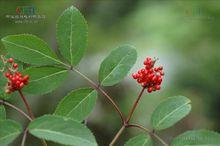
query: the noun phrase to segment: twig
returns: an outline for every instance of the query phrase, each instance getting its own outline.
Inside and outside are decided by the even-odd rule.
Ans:
[[[21,146],[25,146],[25,142],[27,137],[28,129],[29,128],[26,128],[23,135],[22,140]]]
[[[24,103],[28,113],[29,113],[29,115],[33,120],[35,118],[31,109],[29,105],[27,100],[26,99],[26,98],[23,94],[21,90],[18,90],[19,93]]]
[[[126,127],[124,124],[119,131],[117,133],[109,145],[109,146],[113,146],[114,144],[120,136],[125,129]]]
[[[133,105],[132,109],[131,109],[127,119],[126,118],[126,123],[129,123],[132,116],[141,98],[141,96],[142,96],[145,89],[144,87],[143,87],[136,100],[134,104]]]
[[[30,121],[32,121],[32,118],[29,116],[22,110],[14,105],[7,102],[8,101],[0,100],[0,104],[2,104],[8,106],[17,111],[24,116]]]
[[[112,97],[109,96],[100,86],[95,83],[90,79],[78,70],[74,68],[69,69],[72,71],[74,71],[80,75],[82,77],[89,82],[94,89],[102,93],[111,103],[115,109],[118,113],[123,123],[124,121],[124,117],[118,105],[113,101]]]
[[[145,131],[146,132],[150,135],[154,136],[156,138],[165,146],[169,146],[163,139],[154,132],[154,131],[155,130],[151,131],[148,129],[138,124],[130,124],[126,126],[129,127],[135,127]]]

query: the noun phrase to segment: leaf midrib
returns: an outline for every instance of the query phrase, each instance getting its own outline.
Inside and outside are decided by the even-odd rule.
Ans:
[[[187,101],[186,103],[180,106],[168,114],[158,122],[158,124],[154,127],[159,127],[159,125],[171,115],[180,109],[184,106],[190,103],[190,101]]]
[[[71,26],[70,37],[70,49],[69,47],[70,51],[70,62],[72,66],[72,24],[73,26],[72,22],[73,24],[72,19],[73,15],[73,11],[71,11],[71,23],[70,28]]]
[[[123,60],[124,61],[125,58],[130,55],[131,50],[129,51],[128,51],[127,55],[124,56],[112,70],[102,81],[101,84],[103,84],[103,83],[112,73],[120,64]]]
[[[64,63],[56,59],[41,52],[37,50],[33,49],[29,47],[28,47],[18,44],[8,41],[4,39],[1,39],[4,41],[10,44],[14,45],[18,47],[24,48],[28,50],[31,50],[32,51],[40,54],[56,62],[64,65]]]
[[[77,106],[76,106],[65,116],[69,116],[72,112],[73,111],[80,106],[80,104],[86,100],[87,98],[88,97],[92,94],[94,90],[92,90],[92,92],[87,95],[83,100],[79,102]]]
[[[64,73],[62,72],[67,72],[67,70],[63,70],[58,72],[42,77],[38,79],[32,80],[29,82],[35,82],[43,79],[46,78],[59,74]]]
[[[55,131],[48,130],[44,129],[32,129],[32,132],[35,132],[33,131],[38,132],[42,132],[55,134],[59,135],[68,136],[66,137],[81,139],[79,140],[85,141],[92,144],[95,144],[93,143],[90,141],[86,139],[84,139],[78,136],[73,136],[63,133]],[[95,146],[97,145],[93,145]]]
[[[149,139],[148,137],[144,142],[142,146],[143,146],[148,143]]]
[[[17,132],[4,136],[0,138],[0,141],[9,137],[20,134],[20,131],[17,131]]]

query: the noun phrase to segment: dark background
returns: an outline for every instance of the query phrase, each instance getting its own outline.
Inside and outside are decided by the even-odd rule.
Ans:
[[[179,1],[175,0],[170,1],[148,0],[90,0],[72,1],[68,0],[62,1],[55,0],[33,1],[12,1],[0,0],[0,37],[11,34],[30,33],[38,36],[48,42],[53,49],[57,51],[55,31],[56,27],[56,20],[63,10],[72,5],[79,8],[88,21],[89,27],[89,44],[85,56],[77,67],[84,73],[97,82],[97,75],[100,63],[105,56],[114,48],[121,44],[130,44],[136,46],[139,55],[137,62],[131,72],[135,72],[141,65],[146,56],[159,57],[159,64],[163,65],[166,73],[161,91],[150,94],[145,93],[133,118],[133,122],[138,122],[150,128],[149,122],[150,116],[155,107],[161,100],[173,95],[182,95],[186,96],[192,100],[192,112],[180,122],[173,127],[162,131],[158,134],[168,142],[177,135],[187,130],[196,129],[210,129],[220,132],[220,92],[219,88],[220,56],[220,0]],[[92,114],[88,119],[88,125],[93,132],[100,146],[107,146],[121,125],[119,117],[107,100],[103,96],[99,96],[98,102]],[[66,95],[69,91],[82,87],[88,86],[88,83],[81,78],[76,74],[70,76],[58,89],[48,94],[41,96],[30,96],[26,94],[36,116],[38,116],[48,113],[52,113],[60,99]],[[106,89],[109,94],[112,95],[124,113],[127,114],[141,87],[129,75],[120,84]],[[7,15],[16,15],[16,8],[19,6],[30,6],[33,5],[36,7],[36,13],[45,17],[34,22],[16,23],[16,20],[7,18]],[[133,130],[126,130],[118,142],[118,146],[120,146],[131,137],[142,131],[131,129]],[[13,110],[7,109],[8,113],[8,118],[15,119],[26,125],[28,121]],[[28,135],[27,146],[36,146],[40,145],[38,140]],[[10,102],[23,106],[16,94]],[[20,137],[12,146],[18,146],[21,140]],[[3,51],[2,43],[1,45],[1,51]],[[51,143],[50,146],[56,146]],[[156,145],[161,146],[158,142]]]

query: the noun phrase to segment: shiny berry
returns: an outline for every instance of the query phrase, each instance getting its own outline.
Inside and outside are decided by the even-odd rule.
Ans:
[[[13,66],[14,69],[17,69],[18,68],[18,64],[16,63],[14,63]]]
[[[9,58],[7,61],[10,63],[13,63],[14,61],[14,59],[13,58]]]
[[[163,68],[162,66],[158,67],[154,67],[155,63],[157,60],[158,59],[153,59],[149,57],[147,57],[144,62],[145,68],[141,69],[136,73],[132,74],[132,77],[137,80],[137,81],[142,87],[146,88],[149,93],[162,89],[161,88],[160,84],[161,85],[163,78],[164,75]]]

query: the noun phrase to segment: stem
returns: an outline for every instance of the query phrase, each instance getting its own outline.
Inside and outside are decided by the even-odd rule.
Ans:
[[[36,118],[35,117],[32,111],[28,102],[26,98],[23,94],[21,90],[18,90],[19,93],[23,101],[28,112],[30,117],[31,117],[32,120]],[[27,133],[25,130],[24,134],[22,142],[22,144],[24,139],[24,143],[25,142]],[[43,139],[41,139],[43,146],[47,146],[47,144],[45,140]]]
[[[109,96],[100,86],[95,83],[90,79],[78,70],[74,68],[71,68],[71,71],[75,71],[77,73],[90,83],[93,88],[98,91],[102,93],[111,103],[115,109],[118,113],[123,123],[124,123],[124,117],[119,107],[114,101],[112,98],[112,97]]]
[[[32,118],[25,113],[24,111],[17,107],[12,104],[8,103],[7,101],[1,100],[0,99],[0,104],[2,104],[8,106],[17,111],[24,116],[29,120],[32,121]]]
[[[132,116],[137,106],[139,101],[140,101],[142,95],[145,89],[144,87],[143,87],[136,100],[128,116],[126,120],[126,123],[129,123]]]
[[[152,132],[148,129],[140,125],[136,124],[131,124],[127,125],[128,129],[130,127],[135,127],[143,130],[147,132],[147,133],[151,133]]]
[[[155,133],[144,127],[140,125],[136,124],[131,124],[127,125],[128,129],[130,127],[135,127],[140,129],[143,130],[156,138],[165,146],[169,146],[164,140]]]
[[[27,100],[26,99],[26,98],[23,94],[21,90],[18,90],[19,93],[24,103],[28,113],[29,113],[29,115],[33,120],[35,118],[31,109],[29,105]]]
[[[158,134],[153,133],[153,136],[159,140],[164,146],[169,146],[164,140],[157,135]]]
[[[139,101],[140,101],[142,95],[145,89],[145,87],[143,87],[136,100],[127,118],[126,117],[126,121],[124,121],[122,127],[121,128],[115,136],[113,140],[112,141],[109,146],[113,146],[113,144],[117,141],[119,137],[122,133],[124,129],[128,126],[131,118],[137,106]]]
[[[126,127],[124,124],[119,131],[117,133],[109,145],[109,146],[113,146],[114,144],[118,139]]]
[[[27,137],[28,129],[27,127],[24,132],[24,134],[22,138],[22,141],[21,146],[25,146],[25,142]]]

